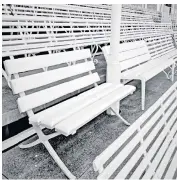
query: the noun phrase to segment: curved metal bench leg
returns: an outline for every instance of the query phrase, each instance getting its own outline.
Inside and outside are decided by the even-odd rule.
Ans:
[[[32,147],[42,142],[38,139],[28,144],[20,144],[19,147],[23,149]]]
[[[110,109],[115,113],[115,115],[121,119],[125,125],[130,126],[130,123],[125,120],[121,115],[115,112],[113,108]]]
[[[61,160],[50,144],[48,141],[43,141],[45,142],[42,142],[48,151],[49,153],[58,165],[69,179],[76,179],[76,177],[72,174]]]
[[[52,135],[48,136],[43,133],[39,126],[33,126],[39,138],[39,141],[45,146],[49,153],[58,165],[69,179],[76,179],[76,178],[69,170],[62,161],[57,154],[51,145],[48,141],[48,139],[50,139],[56,136],[58,134],[54,133],[54,135]]]

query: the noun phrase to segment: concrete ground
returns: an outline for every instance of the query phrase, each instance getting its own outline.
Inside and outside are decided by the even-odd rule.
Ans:
[[[93,171],[92,163],[96,156],[100,154],[103,150],[125,131],[127,127],[117,117],[108,115],[104,112],[89,123],[83,127],[79,129],[75,135],[67,137],[59,136],[55,138],[50,141],[55,150],[62,160],[71,171],[77,178],[88,179],[93,179],[97,177],[97,173]],[[48,153],[42,144],[41,144],[28,149],[21,149],[17,146],[10,150],[2,154],[2,170],[4,177],[11,179],[41,179],[39,178],[46,179],[48,178],[53,179],[62,179],[66,178],[66,177]],[[140,85],[141,85],[139,81],[133,81],[128,84],[135,85],[137,89],[135,93],[121,101],[121,105],[120,107],[122,112],[121,115],[131,123],[132,123],[145,111],[141,111],[140,100]],[[162,72],[152,79],[147,82],[146,91],[146,111],[172,84],[172,82],[166,78],[165,74]],[[31,141],[36,137],[34,137],[26,141]],[[175,76],[175,81],[177,81],[177,76]]]

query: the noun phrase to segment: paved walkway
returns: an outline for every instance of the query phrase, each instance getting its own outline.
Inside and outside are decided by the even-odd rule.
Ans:
[[[52,145],[58,154],[67,166],[71,171],[77,178],[88,179],[88,178],[92,179],[96,178],[97,174],[93,170],[92,163],[96,156],[98,155],[122,133],[127,127],[118,119],[114,116],[109,116],[104,113],[99,116],[83,127],[73,136],[66,137],[62,136],[58,136],[50,141]],[[3,163],[2,171],[6,178],[11,178],[16,179],[22,178],[24,179],[29,178],[38,179],[43,178],[57,179],[66,178],[63,173],[50,156],[42,144],[25,150],[21,149],[17,146],[10,150],[2,154],[2,165]],[[140,103],[140,81],[133,81],[129,84],[135,85],[137,89],[135,93],[121,101],[122,116],[126,119],[132,124],[142,113]],[[171,81],[167,80],[163,72],[147,82],[146,97],[146,110],[172,85]],[[34,137],[27,141],[31,141],[36,137]],[[177,81],[177,76],[175,76],[175,81]]]

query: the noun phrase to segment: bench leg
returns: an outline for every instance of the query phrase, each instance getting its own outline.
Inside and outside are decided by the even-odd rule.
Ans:
[[[121,119],[125,125],[130,126],[130,123],[125,120],[119,113],[115,112],[113,108],[110,108],[114,113],[117,117]]]
[[[49,153],[58,165],[69,179],[76,179],[76,177],[72,174],[61,160],[50,144],[48,141],[44,141],[43,143],[46,148],[47,149]]]
[[[49,153],[58,165],[69,179],[76,179],[76,177],[72,174],[61,160],[51,145],[48,140],[54,137],[60,135],[57,132],[50,135],[45,135],[40,128],[41,127],[35,126],[33,126],[39,138],[35,141],[31,143],[24,145],[20,145],[21,148],[28,148],[38,144],[41,143],[45,146]]]
[[[146,109],[145,108],[145,81],[143,80],[141,80],[141,102],[142,110]]]
[[[172,71],[171,80],[173,83],[174,79],[175,69],[175,62],[172,66]]]

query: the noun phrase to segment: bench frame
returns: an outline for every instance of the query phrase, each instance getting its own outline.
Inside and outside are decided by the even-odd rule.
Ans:
[[[80,60],[82,59],[78,59],[82,57],[84,61],[83,64],[89,62],[84,58],[90,58],[91,62],[89,61],[94,67],[90,67],[88,68],[93,70],[94,70],[95,67],[93,63],[93,61],[91,57],[90,50],[86,49],[82,49],[84,50],[79,50],[70,52],[63,52],[61,56],[60,57],[56,56],[58,54],[54,54],[53,60],[51,63],[51,58],[46,58],[50,55],[45,55],[46,59],[45,60],[44,55],[41,62],[37,61],[36,58],[41,58],[41,56],[39,57],[34,57],[35,59],[29,58],[31,59],[27,59],[28,65],[24,65],[23,61],[25,61],[25,59],[21,59],[20,61],[14,59],[13,61],[11,60],[6,60],[5,63],[5,67],[7,71],[7,74],[11,76],[13,74],[15,78],[15,82],[10,81],[12,89],[15,94],[19,94],[20,98],[23,98],[25,95],[25,91],[38,87],[43,86],[41,85],[31,85],[28,87],[23,87],[23,81],[19,83],[18,79],[19,77],[19,72],[29,71],[30,70],[34,70],[34,67],[38,69],[41,68],[41,63],[43,68],[47,63],[50,66],[65,63],[67,63],[68,57],[71,61],[71,62],[75,63],[76,59]],[[77,178],[68,170],[68,169],[59,157],[51,145],[50,146],[49,140],[59,135],[64,134],[61,132],[57,132],[57,131],[52,134],[48,135],[45,135],[42,130],[46,127],[36,122],[30,121],[34,129],[37,134],[38,138],[37,140],[31,143],[27,144],[22,144],[18,146],[21,148],[29,148],[41,143],[45,146],[49,153],[68,178],[73,179]],[[30,106],[28,107],[21,107],[26,105],[25,104],[25,103],[20,104],[18,100],[18,103],[20,112],[26,112],[29,118],[33,117],[34,115],[33,109],[38,106],[34,105],[30,100]],[[110,105],[106,108],[108,109],[110,108],[115,114],[115,115],[123,121],[126,125],[130,125],[119,113],[115,112],[113,108],[113,104]],[[74,72],[75,76],[76,74],[88,72],[90,74],[87,76],[93,75],[91,71],[90,69],[89,72],[87,67],[84,66],[85,69],[80,72],[76,72],[75,73],[76,69],[74,65],[75,70]],[[49,80],[44,80],[43,84],[44,85],[61,79],[53,75],[52,76],[53,79],[55,77],[54,81],[53,80],[47,81]],[[87,83],[87,87],[89,83],[92,83],[96,88],[98,80],[95,76],[93,81],[93,79],[92,78],[91,82]],[[133,93],[135,89],[131,87],[131,92],[127,92],[128,95]],[[73,136],[76,132],[77,128],[76,130],[71,132]],[[30,65],[35,62],[37,63],[37,65]],[[45,103],[52,101],[50,100],[51,101],[45,100]],[[20,64],[18,63],[22,63],[22,67],[18,65]],[[108,93],[110,94],[113,92],[111,91]],[[44,71],[48,68],[46,67],[47,68],[43,69]],[[79,55],[81,51],[82,51],[81,55]],[[45,65],[43,65],[43,62],[45,62]],[[93,73],[97,74],[98,77],[98,73]],[[55,98],[57,98],[56,96],[55,94]],[[44,109],[42,112],[45,111]],[[66,55],[66,57],[63,56]],[[69,77],[68,74],[67,77]],[[44,103],[43,100],[42,103]],[[49,73],[52,71],[48,72]],[[99,113],[100,114],[103,112]]]

